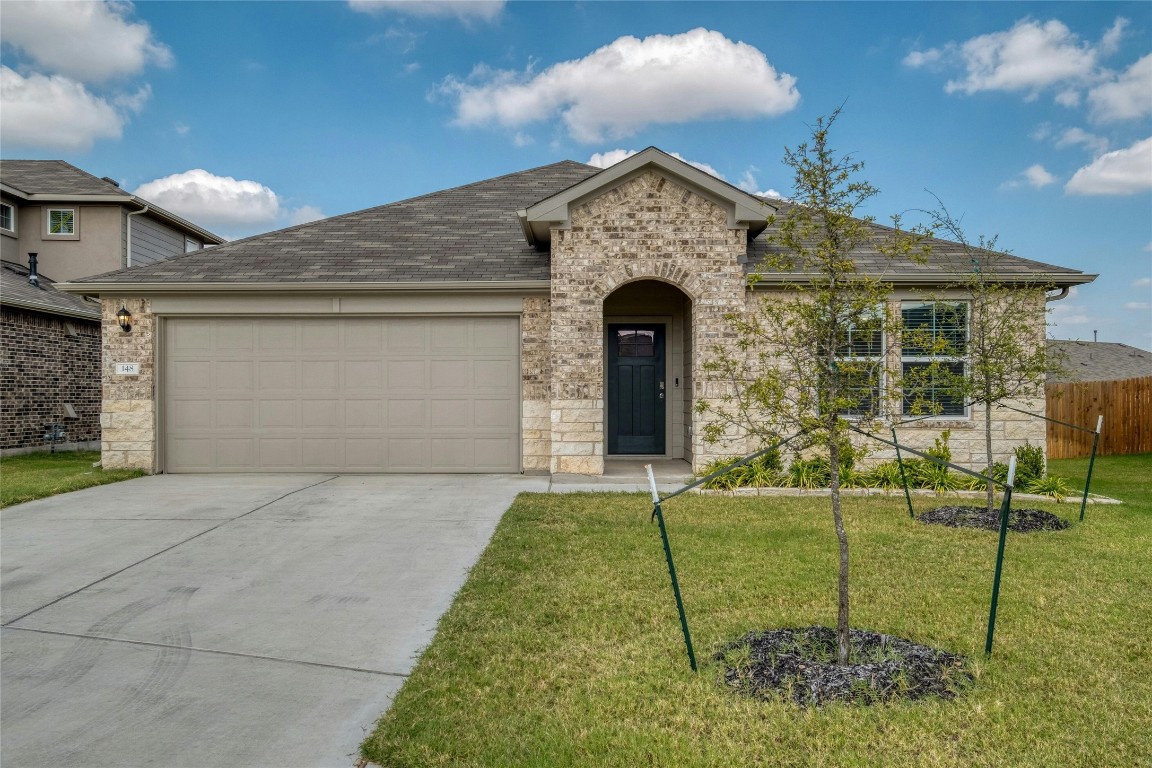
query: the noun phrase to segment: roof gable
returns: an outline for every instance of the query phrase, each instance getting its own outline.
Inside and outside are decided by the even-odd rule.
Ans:
[[[526,240],[533,246],[544,249],[550,241],[552,227],[567,229],[571,224],[571,210],[583,202],[599,195],[649,170],[654,170],[718,205],[728,213],[728,226],[733,229],[748,229],[751,238],[765,228],[769,216],[776,212],[772,205],[654,147],[650,147],[574,185],[517,212]]]

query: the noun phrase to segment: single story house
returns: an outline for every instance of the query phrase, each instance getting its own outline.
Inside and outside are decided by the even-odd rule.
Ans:
[[[716,395],[702,368],[719,346],[734,343],[727,314],[744,312],[761,294],[796,276],[768,275],[751,287],[748,278],[765,252],[769,217],[785,203],[750,195],[653,147],[604,170],[566,161],[229,243],[159,263],[73,281],[66,290],[102,298],[104,326],[104,464],[167,472],[252,471],[413,472],[543,472],[599,475],[612,457],[683,458],[695,468],[741,447],[706,443],[696,402]],[[963,460],[982,440],[980,416],[961,406],[905,431],[929,445],[943,424],[952,429],[954,454]],[[908,261],[887,268],[895,302],[914,300],[953,277],[939,264]],[[1093,280],[1082,272],[1011,257],[1002,268],[1023,278],[1065,288]],[[1044,425],[1006,410],[996,432],[1006,445],[1043,441]],[[856,253],[860,269],[881,268],[880,254]],[[116,321],[121,309],[131,316],[127,332]]]
[[[99,446],[101,435],[101,339],[99,303],[56,291],[53,284],[137,265],[150,264],[224,241],[220,237],[121,189],[113,179],[99,178],[61,160],[1,160],[0,165],[0,332],[3,341],[0,380],[0,452],[9,453],[43,449],[49,444],[70,448]]]

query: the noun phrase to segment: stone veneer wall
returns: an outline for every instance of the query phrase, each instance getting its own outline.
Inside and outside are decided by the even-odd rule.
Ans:
[[[570,230],[552,230],[551,293],[551,379],[550,384],[551,472],[602,475],[604,463],[604,394],[603,300],[619,286],[638,279],[658,279],[676,286],[692,299],[692,337],[685,346],[692,351],[689,370],[695,372],[717,344],[730,344],[734,338],[724,316],[743,307],[746,282],[739,261],[746,251],[746,230],[728,228],[728,214],[719,206],[653,171],[647,171],[576,207],[570,213]],[[692,431],[691,456],[697,468],[721,451],[703,443],[698,423]],[[692,400],[713,396],[709,383],[694,375]]]
[[[69,318],[4,306],[0,322],[0,449],[47,448],[44,438],[47,424],[59,424],[65,431],[64,443],[70,445],[100,440],[100,325],[94,321]],[[71,405],[76,413],[75,419],[67,415],[65,404]]]
[[[551,315],[548,297],[531,297],[524,299],[521,323],[522,421],[522,470],[529,473],[548,472],[551,464],[551,429],[549,391],[551,361],[550,356],[550,329]]]
[[[103,409],[101,414],[102,438],[102,463],[105,468],[132,468],[153,472],[156,465],[156,436],[155,337],[156,325],[148,299],[103,298],[102,304],[103,346]],[[140,364],[139,376],[116,375],[113,368],[116,362],[135,362]],[[125,333],[119,326],[116,313],[123,306],[133,315],[131,332]]]
[[[950,430],[949,443],[953,462],[977,470],[985,466],[985,414],[983,406],[972,406],[968,418],[951,417],[924,420],[897,427],[897,435],[900,443],[922,451],[931,448],[944,430]],[[993,460],[1006,462],[1016,447],[1029,443],[1046,448],[1046,424],[1041,419],[1004,408],[992,408]],[[858,436],[853,442],[867,450],[866,464],[897,458],[895,450],[883,444]],[[784,299],[787,295],[785,291],[757,290],[747,293],[747,312],[753,312],[757,302],[766,299],[770,301]],[[1006,405],[1040,414],[1046,413],[1043,395],[1035,399],[1010,401]],[[886,345],[887,358],[886,363],[893,371],[899,369],[901,359],[899,345],[890,340]],[[899,317],[901,299],[891,299],[888,308],[891,317]],[[740,453],[744,446],[738,441],[734,441],[728,454]],[[925,297],[906,295],[904,300],[925,300]],[[1038,327],[1043,328],[1043,314],[1037,317]],[[882,437],[891,438],[890,432],[885,431]]]

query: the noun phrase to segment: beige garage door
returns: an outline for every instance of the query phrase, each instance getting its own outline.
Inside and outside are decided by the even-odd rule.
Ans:
[[[163,359],[165,469],[170,472],[335,471],[364,472],[519,472],[519,341],[518,318],[435,318],[171,318],[165,324]]]

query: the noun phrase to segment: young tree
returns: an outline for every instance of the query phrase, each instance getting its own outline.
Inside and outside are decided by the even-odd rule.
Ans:
[[[926,212],[930,229],[951,241],[949,249],[933,249],[933,260],[955,276],[942,297],[942,303],[953,302],[967,317],[955,325],[966,326],[968,333],[936,338],[938,355],[960,361],[953,369],[939,368],[933,373],[966,404],[984,410],[985,475],[991,476],[995,461],[993,439],[993,408],[1011,401],[1043,398],[1045,377],[1060,370],[1060,361],[1048,352],[1045,337],[1045,296],[1054,286],[1035,280],[1034,265],[1022,265],[1007,253],[996,249],[997,238],[980,237],[972,243],[957,220],[937,197],[938,208]],[[985,500],[990,511],[995,509],[995,484],[988,480]],[[917,334],[916,328],[904,328],[906,334]]]
[[[763,267],[763,277],[773,276],[781,288],[760,301],[755,311],[730,317],[738,339],[732,350],[717,349],[715,359],[705,367],[711,378],[728,383],[728,394],[717,401],[697,403],[697,410],[713,416],[703,434],[710,443],[725,439],[735,431],[767,444],[780,434],[803,429],[805,448],[818,448],[829,464],[832,514],[839,551],[837,635],[839,664],[849,663],[849,544],[843,520],[840,490],[842,466],[851,450],[849,425],[844,416],[866,420],[879,414],[887,400],[880,390],[884,366],[882,338],[890,323],[884,306],[890,288],[878,274],[864,274],[853,261],[853,254],[876,251],[890,255],[912,253],[916,240],[899,236],[899,226],[881,242],[870,217],[856,217],[857,208],[878,192],[871,184],[856,178],[864,165],[848,155],[840,155],[829,146],[828,135],[840,112],[816,121],[808,141],[785,151],[785,163],[794,173],[794,197],[783,206]]]

